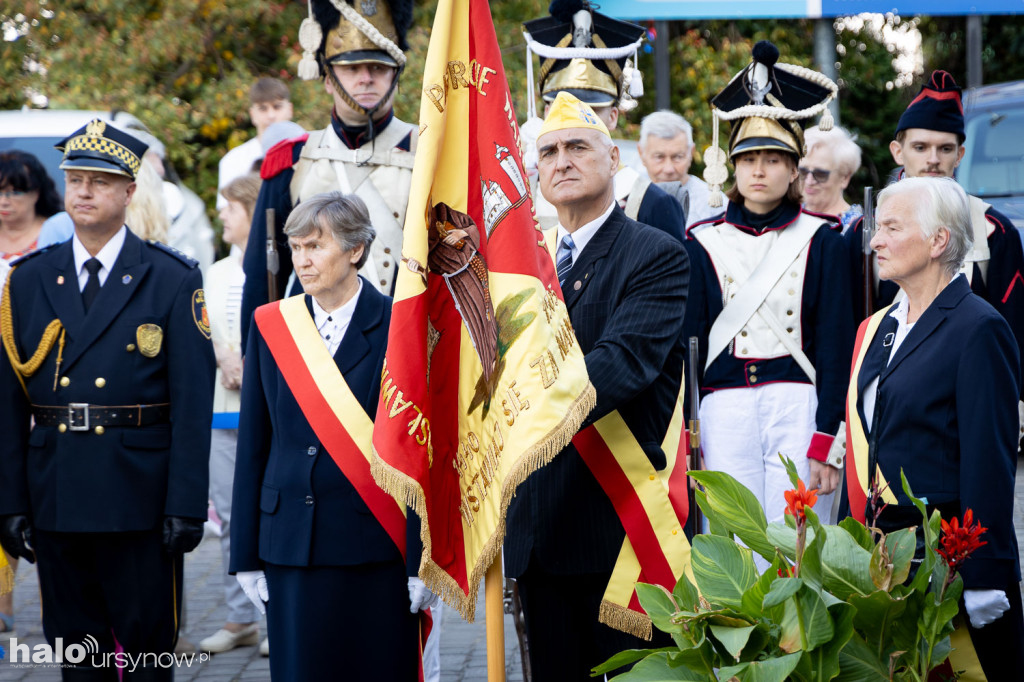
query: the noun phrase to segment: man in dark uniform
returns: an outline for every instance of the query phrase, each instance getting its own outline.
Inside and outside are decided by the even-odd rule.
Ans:
[[[372,0],[343,3],[344,14],[328,0],[312,0],[312,15],[303,26],[318,25],[319,42],[308,42],[308,31],[300,29],[300,39],[306,52],[298,74],[308,80],[321,77],[333,103],[330,125],[307,136],[280,143],[268,151],[260,171],[264,181],[257,201],[244,262],[246,276],[242,306],[243,347],[254,308],[268,302],[267,251],[267,208],[275,211],[277,247],[283,254],[287,245],[282,228],[294,206],[319,192],[338,191],[359,196],[369,209],[377,237],[359,274],[386,296],[392,293],[402,245],[404,220],[412,174],[417,133],[415,126],[395,118],[392,106],[399,79],[405,65],[405,35],[413,17],[411,0]],[[288,258],[281,258],[274,297],[302,292],[298,282],[289,280],[293,266]]]
[[[635,68],[637,46],[646,32],[642,26],[617,20],[595,11],[587,0],[556,0],[548,7],[551,15],[523,23],[528,37],[528,49],[541,55],[540,92],[547,107],[560,92],[568,92],[590,106],[610,131],[616,128],[619,115],[636,107],[634,96],[642,95],[642,78]],[[620,165],[614,177],[614,197],[628,218],[660,229],[683,242],[686,220],[681,206],[675,198],[628,166]],[[537,214],[543,230],[557,224],[557,213],[552,201],[535,186],[533,193]],[[522,127],[527,138],[539,123],[528,122]],[[528,95],[532,103],[532,81]],[[617,56],[608,57],[610,51]]]
[[[38,561],[44,633],[49,642],[98,644],[98,654],[79,657],[66,653],[64,680],[119,680],[112,656],[117,643],[130,655],[147,654],[138,667],[123,670],[123,680],[171,680],[174,668],[162,666],[158,656],[174,649],[178,634],[183,556],[200,542],[206,517],[209,439],[215,364],[198,263],[165,246],[140,240],[124,224],[145,144],[97,118],[60,143],[66,175],[65,207],[76,226],[71,240],[24,257],[14,264],[3,299],[0,327],[5,352],[0,355],[0,541],[10,555]]]

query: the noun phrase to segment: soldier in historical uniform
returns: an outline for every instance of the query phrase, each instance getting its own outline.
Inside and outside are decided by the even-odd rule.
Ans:
[[[64,680],[118,680],[110,657],[118,643],[127,654],[151,654],[139,668],[123,670],[123,679],[170,680],[174,669],[161,667],[155,656],[174,649],[178,634],[183,556],[201,541],[207,506],[208,459],[215,361],[206,314],[201,275],[196,262],[159,243],[142,241],[125,226],[125,214],[146,145],[97,118],[60,143],[66,175],[65,207],[75,226],[73,239],[24,257],[14,265],[3,300],[0,324],[4,349],[0,361],[0,541],[10,554],[38,561],[44,633],[49,643],[95,643],[99,653],[76,661],[65,657]]]
[[[616,128],[619,115],[636,107],[635,98],[643,94],[641,75],[636,70],[636,52],[645,32],[642,26],[617,20],[595,11],[587,0],[554,0],[549,7],[550,15],[523,23],[528,37],[528,51],[540,55],[540,92],[547,108],[560,92],[568,92],[590,106],[610,131]],[[685,227],[685,218],[681,205],[669,194],[628,166],[620,165],[614,179],[615,199],[628,218],[658,228],[682,242]],[[546,230],[558,223],[557,210],[535,183],[533,194],[537,216]],[[541,121],[533,115],[523,127],[524,138],[535,138]],[[528,99],[533,106],[533,84],[530,80]],[[574,55],[582,53],[595,56],[568,56],[570,52]],[[609,50],[616,56],[607,57]]]
[[[405,64],[405,35],[412,19],[412,3],[408,0],[362,0],[342,5],[341,13],[330,0],[312,0],[312,14],[300,27],[300,42],[306,51],[298,73],[304,80],[321,77],[333,103],[329,126],[301,138],[283,142],[268,151],[260,171],[264,181],[256,207],[244,263],[246,278],[242,309],[244,341],[253,309],[269,300],[267,269],[267,209],[274,209],[278,250],[284,252],[283,226],[294,205],[314,195],[332,190],[356,194],[367,204],[377,237],[359,274],[386,296],[392,293],[399,261],[417,137],[416,127],[395,117],[392,106],[399,79]],[[288,258],[281,258],[275,297],[302,292],[298,282],[289,279],[293,268]]]
[[[830,218],[801,210],[797,162],[804,154],[802,120],[824,111],[837,86],[819,73],[800,67],[777,63],[778,49],[763,40],[753,48],[754,61],[711,101],[716,118],[732,122],[728,153],[736,169],[725,215],[691,228],[686,243],[693,267],[683,336],[699,338],[701,378],[701,441],[707,469],[728,472],[754,493],[771,521],[782,521],[785,505],[783,493],[792,486],[778,454],[792,458],[802,479],[824,496],[817,509],[823,521],[831,518],[830,504],[844,461],[843,405],[853,341],[846,254],[838,226]],[[707,178],[714,199],[726,178],[725,155],[715,140],[708,154]]]

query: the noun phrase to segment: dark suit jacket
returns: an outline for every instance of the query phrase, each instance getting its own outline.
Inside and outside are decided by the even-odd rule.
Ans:
[[[666,466],[661,446],[680,386],[683,353],[681,333],[689,272],[689,260],[681,244],[655,229],[630,220],[617,206],[582,252],[567,276],[563,296],[597,396],[597,405],[584,424],[588,425],[617,409],[656,468]],[[510,506],[504,551],[506,575],[517,577],[525,571],[532,554],[545,570],[561,574],[604,572],[611,570],[625,534],[613,507],[572,444],[521,484]]]
[[[673,237],[680,243],[684,242],[686,229],[686,217],[679,202],[655,183],[651,183],[647,188],[637,214],[637,221],[657,228]]]
[[[196,300],[202,289],[202,277],[194,261],[163,246],[144,242],[129,231],[116,263],[86,315],[78,285],[71,240],[23,258],[12,273],[10,285],[14,329],[21,361],[33,354],[48,323],[58,317],[67,333],[59,375],[69,381],[55,384],[57,345],[52,349],[37,372],[26,380],[29,397],[22,391],[5,352],[0,357],[0,514],[30,514],[35,527],[49,531],[72,532],[131,531],[157,529],[165,515],[205,519],[208,499],[208,462],[215,362],[211,341],[200,328],[204,311]],[[91,431],[60,433],[56,426],[30,428],[30,405],[63,406],[76,402],[105,406],[170,403],[170,422],[142,427],[107,427],[102,436]],[[150,323],[162,328],[162,345],[155,357],[144,357],[137,347],[137,328]]]
[[[401,559],[398,549],[318,439],[291,392],[256,323],[251,325],[243,377],[238,444],[233,493],[231,572],[262,569],[263,561],[287,566],[350,565]],[[391,300],[364,280],[352,319],[334,358],[349,387],[371,419],[376,412],[391,313]],[[312,298],[305,296],[307,309],[312,317]]]
[[[876,434],[879,466],[901,506],[911,504],[901,488],[900,470],[904,471],[916,497],[959,514],[970,507],[976,520],[989,529],[982,539],[989,542],[974,553],[961,570],[966,589],[1004,589],[1007,582],[1020,580],[1018,550],[1013,524],[1013,510],[1018,424],[1017,406],[1019,361],[1016,343],[1008,324],[990,305],[972,293],[964,277],[959,276],[945,288],[921,316],[889,362],[885,336],[896,331],[896,320],[886,314],[869,347],[856,382],[861,397],[873,378],[878,377],[877,420],[872,429]],[[865,425],[862,398],[857,408]]]

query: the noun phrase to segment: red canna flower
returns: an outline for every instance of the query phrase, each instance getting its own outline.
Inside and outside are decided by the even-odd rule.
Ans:
[[[817,498],[817,491],[805,489],[804,482],[799,480],[797,489],[784,492],[784,494],[787,504],[786,513],[795,517],[797,521],[801,521],[806,520],[805,507],[812,507],[816,504]]]
[[[950,576],[969,556],[974,551],[988,542],[981,541],[980,536],[988,529],[981,526],[979,522],[974,522],[972,509],[967,509],[964,514],[962,523],[955,517],[949,522],[942,520],[941,524],[942,536],[937,551],[948,563],[950,570]]]
[[[795,577],[793,567],[780,567],[777,571],[778,577],[782,578]]]

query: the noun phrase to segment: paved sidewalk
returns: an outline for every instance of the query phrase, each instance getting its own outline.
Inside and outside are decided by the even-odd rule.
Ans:
[[[227,611],[223,601],[221,558],[218,537],[207,537],[195,551],[185,556],[185,614],[182,638],[194,644],[219,629],[226,619]],[[487,680],[485,621],[481,588],[475,624],[467,624],[452,608],[445,608],[442,618],[441,665],[443,682],[470,682]],[[217,682],[269,680],[269,659],[259,656],[256,646],[251,646],[212,656],[196,653],[184,660],[192,663],[178,666],[175,679],[202,682]],[[16,632],[17,642],[32,651],[35,646],[45,644],[40,619],[40,601],[35,567],[22,561],[16,577],[15,596]],[[9,635],[4,633],[0,635],[0,645],[6,652],[0,664],[0,681],[46,682],[60,679],[59,668],[35,664],[11,663],[12,654]],[[511,616],[505,616],[506,678],[509,682],[522,682],[521,666],[515,632]]]
[[[194,643],[213,633],[223,624],[227,612],[222,597],[221,561],[218,538],[208,536],[195,552],[186,556],[185,569],[186,613],[182,638]],[[445,608],[441,646],[441,682],[484,682],[487,678],[485,619],[481,585],[476,622],[468,625],[452,608]],[[259,656],[256,647],[246,647],[213,656],[194,654],[190,665],[179,665],[175,679],[202,682],[256,681],[269,679],[269,660]],[[22,562],[17,575],[15,593],[18,643],[34,647],[45,643],[40,622],[40,606],[35,567]],[[0,636],[0,644],[7,654],[0,664],[0,682],[18,681],[37,682],[60,680],[59,670],[38,665],[12,664],[9,636],[5,633]],[[509,682],[522,682],[521,663],[512,618],[505,615],[506,677]],[[1024,565],[1024,462],[1018,468],[1015,496],[1014,520]]]

